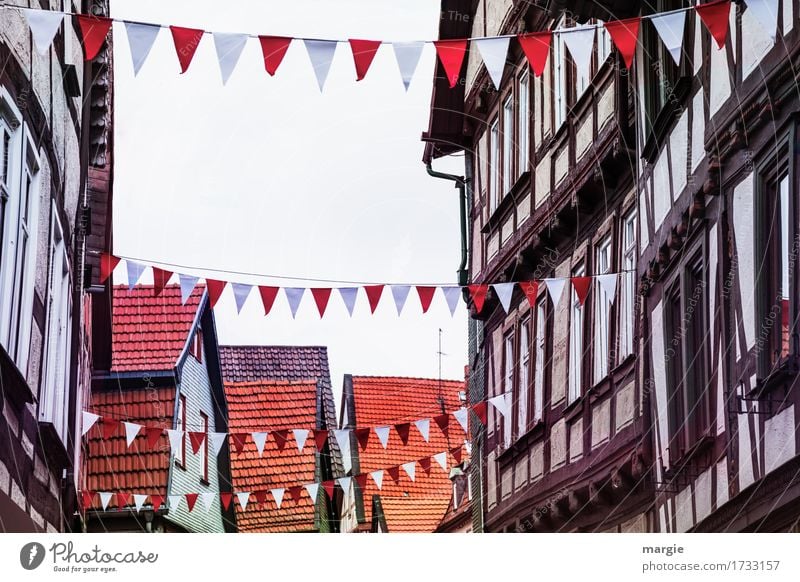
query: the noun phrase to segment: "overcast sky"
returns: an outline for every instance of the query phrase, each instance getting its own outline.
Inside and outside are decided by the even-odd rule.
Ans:
[[[262,274],[342,281],[455,284],[460,257],[457,192],[452,183],[428,177],[421,161],[423,146],[419,138],[427,124],[435,57],[432,45],[426,47],[409,91],[405,94],[391,47],[384,44],[378,52],[365,80],[357,83],[349,45],[340,43],[322,95],[302,42],[293,42],[275,78],[265,74],[258,40],[250,39],[226,87],[222,86],[211,35],[204,35],[188,73],[181,75],[169,30],[162,30],[140,74],[134,77],[124,26],[115,23],[115,144],[114,253],[150,261]],[[442,376],[461,380],[466,362],[466,311],[462,302],[452,318],[439,291],[430,312],[423,316],[413,290],[402,317],[398,319],[388,287],[374,317],[361,295],[351,320],[336,293],[322,321],[308,292],[294,321],[281,293],[271,314],[265,318],[256,289],[239,316],[229,287],[215,310],[220,340],[223,344],[328,345],[335,391],[340,392],[342,373],[438,377],[438,329],[443,329]],[[169,0],[112,0],[113,17],[200,28],[211,31],[345,39],[416,40],[437,38],[439,4],[430,0],[282,0]],[[463,174],[462,159],[439,160],[437,169]],[[242,282],[281,284],[283,280],[231,276]],[[314,282],[291,282],[293,286],[315,286]],[[202,269],[182,269],[203,276]]]

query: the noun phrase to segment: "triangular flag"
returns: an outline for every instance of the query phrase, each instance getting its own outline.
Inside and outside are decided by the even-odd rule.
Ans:
[[[291,312],[293,319],[295,318],[300,304],[302,299],[305,292],[305,288],[287,287],[284,290]]]
[[[406,422],[407,423],[399,423],[395,425],[395,429],[400,437],[401,441],[402,441],[403,445],[407,445],[410,432],[410,423]]]
[[[183,495],[167,495],[169,510],[173,511],[177,510],[180,506],[181,502],[183,498]]]
[[[183,274],[179,274],[179,280],[181,291],[181,299],[182,305],[186,303],[194,290],[198,281],[198,277]]]
[[[477,404],[472,407],[473,412],[484,426],[487,425],[487,404],[485,401]]]
[[[373,60],[375,55],[381,44],[381,41],[353,39],[349,39],[349,42],[353,56],[358,81],[362,80],[365,76]]]
[[[278,451],[283,451],[288,440],[288,429],[272,430],[272,434],[277,446]]]
[[[141,494],[134,494],[133,497],[135,507],[137,512],[141,511],[147,499],[147,495]]]
[[[439,59],[444,69],[450,88],[455,87],[458,82],[467,47],[467,39],[458,39],[456,40],[444,40],[434,41],[434,45]]]
[[[154,293],[156,297],[160,295],[172,276],[173,272],[156,267],[152,267],[154,284]]]
[[[411,481],[415,481],[415,477],[416,461],[409,461],[411,462],[403,463],[402,467],[411,480]]]
[[[463,456],[463,452],[462,447],[458,446],[451,449],[450,453],[453,455],[454,459],[456,462],[456,464],[460,464],[462,461]]]
[[[576,294],[579,301],[580,305],[584,305],[586,299],[591,285],[592,278],[587,276],[581,276],[579,277],[572,277],[571,281]]]
[[[170,26],[170,28],[181,69],[181,74],[185,73],[188,69],[199,44],[204,34],[204,30],[182,27]]]
[[[38,53],[42,55],[47,53],[59,28],[65,15],[61,12],[45,10],[21,9],[25,16],[32,33],[33,39]]]
[[[103,511],[107,510],[109,504],[113,493],[111,492],[99,492],[98,494],[100,498]]]
[[[758,21],[764,29],[769,35],[774,44],[775,43],[778,18],[778,0],[745,0],[746,7]]]
[[[210,306],[213,309],[221,296],[224,289],[228,282],[218,280],[206,279],[206,284],[208,291]]]
[[[106,280],[110,277],[114,270],[121,260],[120,258],[107,253],[102,253],[100,257],[100,264],[99,283],[104,284]]]
[[[249,35],[236,33],[218,33],[213,33],[213,37],[218,61],[222,78],[223,85],[225,85],[237,64],[247,41]]]
[[[493,405],[502,416],[508,420],[508,416],[511,409],[510,404],[511,406],[511,393],[506,393],[494,397],[488,400],[489,403]]]
[[[308,437],[310,431],[307,429],[293,429],[292,431],[295,439],[298,450],[298,452],[302,452]]]
[[[415,425],[418,430],[425,441],[425,442],[429,442],[430,434],[430,419],[421,419],[415,421]]]
[[[319,483],[310,483],[304,485],[304,487],[308,493],[310,498],[314,502],[316,502],[318,495]]]
[[[155,25],[134,23],[132,22],[125,22],[125,26],[129,44],[133,64],[134,76],[138,75],[140,70],[148,56],[157,37],[162,27]]]
[[[153,511],[158,512],[162,505],[164,501],[164,495],[150,495],[151,503],[153,507]]]
[[[227,433],[221,432],[211,432],[208,437],[211,447],[211,451],[214,457],[218,455],[222,447],[225,443],[227,439]]]
[[[557,307],[561,299],[566,281],[564,278],[551,278],[547,279],[544,279],[547,289],[554,307]]]
[[[269,314],[271,310],[280,287],[268,286],[259,286],[259,292],[261,296],[265,312],[265,316]]]
[[[417,291],[422,309],[423,314],[427,312],[432,302],[437,287],[431,286],[416,286]]]
[[[303,488],[300,486],[294,486],[287,489],[292,499],[296,503],[300,503]]]
[[[256,490],[252,492],[252,494],[256,503],[264,507],[267,503],[268,490]]]
[[[208,513],[213,506],[213,502],[217,495],[215,492],[203,492],[201,496],[206,513]]]
[[[126,260],[127,273],[128,277],[128,285],[130,291],[135,287],[144,271],[147,266],[136,263],[130,260]]]
[[[276,503],[278,509],[280,509],[283,500],[285,489],[283,488],[276,488],[270,490],[270,494],[271,493]]]
[[[440,465],[443,471],[447,471],[447,452],[441,452],[433,455],[434,460]]]
[[[163,429],[158,427],[145,427],[146,441],[149,449],[154,449],[159,442],[163,433]]]
[[[353,312],[357,296],[358,288],[354,287],[344,287],[339,289],[340,294],[350,316],[352,317]]]
[[[335,483],[333,480],[323,481],[322,486],[327,495],[330,500],[333,500],[334,494]]]
[[[448,287],[442,287],[442,291],[445,297],[448,306],[451,312],[451,316],[453,316],[458,305],[458,302],[462,292],[461,287],[455,286],[450,286]]]
[[[363,451],[367,449],[371,428],[359,428],[354,430],[356,438],[361,450]]]
[[[506,314],[509,312],[514,291],[515,283],[512,282],[508,283],[503,283],[493,284],[492,286]]]
[[[400,481],[400,475],[399,471],[400,467],[399,466],[395,466],[386,469],[386,471],[389,475],[391,479],[395,482],[396,485],[399,485]]]
[[[268,434],[267,432],[252,432],[251,436],[255,444],[259,454],[259,456],[262,456]]]
[[[449,433],[449,414],[444,413],[433,418],[445,438],[447,438]]]
[[[85,59],[90,61],[94,59],[98,53],[112,25],[112,20],[108,18],[82,15],[76,15],[81,34],[83,41]]]
[[[108,439],[112,437],[117,430],[120,424],[119,420],[107,418],[103,418],[100,422],[102,428],[103,438]]]
[[[230,433],[230,436],[233,442],[236,453],[239,454],[242,452],[245,446],[248,433]]]
[[[128,422],[123,422],[124,427],[125,429],[127,446],[130,447],[133,442],[143,427],[139,424]]]
[[[349,447],[350,441],[350,429],[336,429],[333,431],[337,443],[338,443],[340,450],[345,450]]]
[[[519,282],[519,285],[525,296],[527,297],[529,304],[532,308],[535,307],[538,294],[538,281],[528,281],[524,282]]]
[[[384,285],[369,285],[363,287],[366,294],[371,311],[374,314],[383,293]]]
[[[576,67],[578,76],[586,79],[590,78],[591,61],[594,47],[595,31],[595,26],[590,24],[576,26],[572,28],[562,29],[560,33]]]
[[[630,70],[636,50],[638,36],[641,18],[637,16],[633,18],[606,22],[604,25],[615,45],[623,58],[626,68]]]
[[[317,306],[320,317],[323,318],[332,290],[331,288],[311,288],[311,292],[314,300]]]
[[[233,495],[231,492],[220,492],[220,499],[222,507],[226,510],[229,509],[232,501]]]
[[[100,416],[91,412],[83,411],[82,414],[82,436],[86,435],[89,430],[93,427],[95,423],[99,420]]]
[[[172,455],[175,455],[180,448],[182,448],[184,435],[184,431],[177,429],[168,429],[167,432],[170,444],[171,452]]]
[[[314,436],[315,442],[318,452],[323,452],[324,447],[327,441],[329,431],[325,430],[314,430]]]
[[[322,92],[329,71],[333,60],[338,43],[336,41],[324,40],[314,40],[304,39],[305,46],[317,80],[320,92]]]
[[[388,444],[389,435],[390,427],[388,426],[382,426],[380,427],[376,427],[373,429],[384,449],[386,449]]]
[[[465,433],[469,432],[468,431],[468,410],[465,406],[452,413],[454,417],[462,427]]]
[[[510,38],[506,36],[476,39],[471,42],[476,45],[489,75],[496,89],[501,88],[503,74],[506,63]]]
[[[193,454],[198,454],[201,446],[205,443],[206,439],[206,433],[199,431],[189,431],[189,438]]]
[[[431,462],[431,458],[429,457],[425,457],[418,460],[419,463],[425,474],[429,476],[430,474]]]
[[[285,37],[265,36],[259,36],[265,68],[269,75],[273,76],[276,72],[284,57],[293,39]]]
[[[391,288],[392,293],[395,303],[398,315],[400,316],[410,291],[410,286],[406,285],[392,285]]]
[[[249,502],[250,492],[237,492],[236,496],[242,509],[242,511],[246,511],[247,506]]]
[[[349,493],[350,487],[352,481],[352,477],[346,476],[347,477],[342,477],[338,479],[339,484],[341,488],[345,494]]]
[[[473,301],[475,307],[478,314],[482,311],[489,288],[488,285],[472,284],[468,288]]]
[[[84,490],[81,492],[82,506],[84,510],[89,508],[92,504],[94,495],[94,492],[89,490]]]
[[[397,42],[392,44],[398,66],[405,89],[407,91],[421,56],[424,46],[424,42]]]
[[[232,283],[231,286],[233,291],[237,309],[237,313],[241,313],[241,311],[252,289],[252,285],[237,283]]]
[[[190,512],[192,512],[199,496],[199,493],[186,493],[185,496],[187,504],[188,510]]]
[[[731,5],[731,0],[717,0],[717,1],[695,6],[695,11],[703,22],[711,35],[715,39],[718,49],[722,49],[725,45],[729,26],[729,16]]]
[[[519,35],[517,38],[528,61],[531,69],[536,77],[540,77],[543,74],[548,57],[550,53],[550,48],[552,41],[552,31],[541,32]]]
[[[605,293],[610,303],[614,303],[618,274],[613,273],[596,276],[597,282]]]
[[[370,475],[375,483],[378,489],[382,491],[382,487],[384,471],[382,470],[377,470],[370,473]]]
[[[127,505],[128,507],[131,494],[126,492],[119,492],[116,494],[117,500],[117,507],[120,509],[124,509]]]
[[[686,10],[680,10],[680,11],[664,13],[665,14],[650,17],[650,21],[656,30],[663,43],[677,65],[680,65],[686,17]]]
[[[361,491],[363,491],[366,489],[368,474],[364,473],[363,474],[355,475],[354,478],[355,483],[357,484]]]

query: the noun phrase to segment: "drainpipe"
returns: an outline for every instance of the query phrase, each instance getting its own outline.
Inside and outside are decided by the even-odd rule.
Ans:
[[[461,238],[461,263],[458,272],[458,284],[461,286],[466,286],[468,282],[467,261],[468,261],[467,224],[467,207],[466,186],[467,182],[465,177],[436,171],[432,169],[430,160],[426,164],[427,173],[434,178],[449,180],[455,182],[455,187],[459,189],[460,224]]]

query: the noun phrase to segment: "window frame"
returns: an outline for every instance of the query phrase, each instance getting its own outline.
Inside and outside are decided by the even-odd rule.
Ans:
[[[515,150],[515,131],[514,127],[516,114],[515,105],[515,100],[513,91],[508,91],[502,100],[499,114],[502,120],[502,139],[501,152],[502,158],[501,169],[502,173],[501,180],[502,188],[500,200],[511,193],[515,183],[514,176],[516,175],[514,170]]]
[[[523,62],[522,72],[517,77],[518,94],[517,103],[517,122],[518,126],[517,131],[518,136],[517,143],[517,170],[516,174],[518,178],[530,170],[531,135],[530,128],[531,94],[532,90],[531,83],[531,76],[527,62]]]
[[[621,230],[621,259],[622,271],[620,292],[619,315],[620,326],[619,339],[619,363],[634,352],[636,293],[636,270],[638,262],[638,213],[635,206],[623,215]],[[628,225],[632,225],[632,239],[628,239]]]
[[[185,395],[179,393],[176,414],[176,430],[181,430],[182,432],[181,438],[180,459],[176,453],[175,458],[176,465],[182,469],[186,470],[186,459],[187,423],[187,400]]]
[[[594,327],[593,341],[594,347],[593,370],[593,383],[597,384],[607,377],[611,369],[611,347],[613,343],[612,316],[612,301],[601,285],[597,285],[595,279],[592,292],[594,311],[593,323]],[[601,239],[595,247],[595,275],[610,274],[613,270],[613,236],[609,233]],[[605,252],[605,266],[600,262]]]
[[[209,481],[209,417],[205,412],[201,411],[199,412],[200,420],[200,424],[205,435],[203,443],[198,452],[200,471],[200,479],[201,483],[208,485]]]
[[[547,295],[545,291],[537,300],[535,315],[531,318],[535,321],[534,348],[534,370],[532,419],[534,424],[544,419],[544,411],[545,393],[548,357],[548,326]]]
[[[490,178],[489,183],[489,215],[491,216],[499,206],[501,198],[501,192],[502,182],[500,172],[501,141],[500,132],[500,122],[499,115],[495,115],[489,126],[488,162]]]
[[[516,393],[514,384],[515,376],[515,343],[516,335],[512,326],[503,336],[503,362],[502,393],[506,394],[510,392],[512,396]],[[513,437],[513,418],[507,419],[501,414],[497,416],[500,420],[500,431],[504,448],[510,447]]]
[[[517,404],[515,430],[517,439],[526,434],[531,425],[531,324],[532,318],[530,313],[526,313],[522,318],[518,327],[518,344],[516,357],[518,362],[517,379],[517,395],[516,399]]]
[[[580,400],[583,395],[583,387],[585,343],[585,304],[581,305],[576,291],[570,279],[568,283],[570,287],[569,337],[568,381],[567,402],[568,406]],[[582,262],[573,268],[571,277],[584,277],[585,269],[584,264]],[[574,341],[578,336],[578,342]]]

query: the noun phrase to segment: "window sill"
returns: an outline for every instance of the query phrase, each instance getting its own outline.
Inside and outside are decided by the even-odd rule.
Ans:
[[[583,412],[584,406],[584,402],[587,394],[583,395],[567,405],[564,410],[563,416],[567,422],[570,422],[581,415]]]
[[[531,444],[543,439],[545,433],[543,420],[539,419],[526,433],[520,436],[501,452],[497,455],[497,461],[503,463],[515,458],[528,450]]]
[[[606,375],[587,391],[587,394],[593,401],[606,395],[611,389],[613,384],[612,379],[613,371],[608,371]]]
[[[175,460],[174,463],[176,468],[178,468],[184,471],[186,471],[186,467],[185,464],[182,463],[177,460]]]
[[[52,423],[39,421],[38,426],[39,426],[38,435],[38,442],[42,453],[45,457],[51,469],[60,469],[69,468],[71,465],[70,457],[62,440]]]
[[[691,474],[698,472],[691,469],[696,467],[698,458],[713,447],[714,443],[714,438],[706,433],[695,442],[689,449],[676,459],[670,461],[670,466],[665,472],[665,478],[672,480],[684,473]]]
[[[200,484],[207,487],[210,486],[210,482],[206,479],[201,478],[200,480]]]
[[[481,231],[484,235],[499,225],[502,220],[509,211],[515,207],[520,194],[526,187],[530,185],[530,171],[526,171],[517,179],[508,192],[504,194],[500,202],[491,214]]]
[[[757,380],[755,388],[750,391],[745,397],[749,399],[760,399],[774,391],[784,387],[788,381],[792,379],[800,370],[800,362],[796,356],[789,356],[781,358],[772,371],[766,376]]]
[[[35,395],[31,390],[24,375],[2,345],[0,345],[0,379],[4,388],[3,392],[7,398],[11,401],[18,410],[22,409],[26,404],[30,404],[36,402]]]

